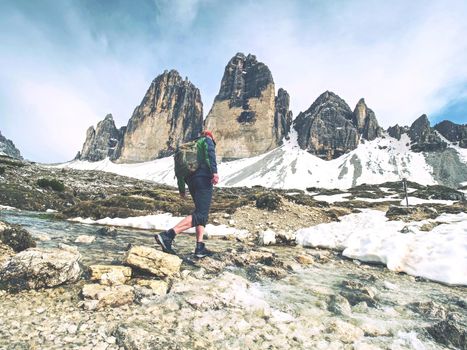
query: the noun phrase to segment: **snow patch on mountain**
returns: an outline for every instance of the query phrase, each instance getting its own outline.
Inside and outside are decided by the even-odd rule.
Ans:
[[[285,141],[283,145],[267,153],[257,156],[219,164],[218,168],[221,180],[219,186],[230,187],[259,185],[272,188],[291,188],[304,189],[308,187],[336,188],[345,189],[361,184],[375,184],[391,181],[399,181],[404,178],[425,185],[438,184],[433,175],[433,169],[427,162],[423,153],[415,153],[410,150],[410,140],[407,134],[403,134],[400,140],[391,137],[386,134],[372,141],[366,141],[360,144],[358,148],[334,160],[326,161],[307,152],[299,147],[296,140],[296,134],[293,130],[290,140]],[[174,174],[173,156],[147,162],[131,164],[116,164],[107,159],[98,162],[76,161],[65,163],[58,166],[86,170],[98,170],[116,173],[122,175],[169,185],[176,186],[176,181]],[[467,151],[456,147],[459,157],[467,163]]]

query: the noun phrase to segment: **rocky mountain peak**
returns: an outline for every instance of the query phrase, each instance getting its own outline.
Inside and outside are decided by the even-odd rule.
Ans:
[[[140,162],[147,161],[172,154],[178,145],[193,139],[197,137],[202,129],[203,121],[203,108],[200,91],[187,79],[183,79],[175,69],[163,73],[154,79],[140,104],[134,111],[128,123],[122,145],[119,149],[118,162]]]
[[[370,141],[382,135],[381,134],[381,129],[378,124],[375,114],[371,109],[367,107],[364,98],[361,98],[357,104],[354,110],[353,115],[353,121],[354,125],[357,129],[362,138]]]
[[[17,149],[12,141],[3,136],[0,131],[0,155],[4,155],[12,158],[19,159],[23,159],[21,155],[19,150]]]
[[[412,143],[411,149],[416,152],[428,152],[444,150],[448,145],[437,135],[435,130],[431,128],[430,123],[427,116],[424,114],[413,122],[409,129],[408,133]]]
[[[298,143],[301,148],[324,159],[329,160],[337,157],[357,147],[359,142],[359,133],[353,122],[354,115],[347,103],[333,92],[327,91],[320,95],[306,111],[299,114],[294,122],[294,127],[298,134]]]
[[[212,130],[217,138],[217,153],[220,159],[233,159],[249,157],[264,153],[278,146],[290,127],[291,117],[289,110],[289,97],[286,91],[282,89],[276,99],[275,92],[275,87],[272,75],[268,67],[263,63],[258,61],[256,56],[250,54],[246,56],[242,53],[237,53],[226,65],[219,92],[215,98],[214,103],[205,121],[206,128]]]
[[[434,129],[436,130],[448,140],[451,142],[456,143],[463,148],[467,148],[467,124],[462,125],[454,123],[448,120],[445,120],[435,125]]]
[[[248,99],[253,98],[259,98],[262,92],[270,84],[274,84],[273,78],[269,69],[264,63],[257,61],[256,56],[250,54],[246,56],[242,53],[237,53],[228,63],[225,68],[224,75],[222,79],[219,93],[216,97],[216,101],[229,100],[229,107],[241,107],[248,103]]]
[[[76,159],[94,161],[102,160],[108,157],[114,160],[118,155],[118,150],[123,138],[124,128],[120,129],[120,130],[116,128],[112,114],[107,114],[103,120],[98,123],[95,130],[93,126],[89,127],[86,133],[86,139],[81,150],[76,157]]]

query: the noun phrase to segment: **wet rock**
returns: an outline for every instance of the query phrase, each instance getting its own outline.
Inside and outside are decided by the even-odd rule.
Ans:
[[[117,229],[114,227],[103,227],[99,229],[96,233],[103,236],[116,236],[118,233]]]
[[[449,318],[426,328],[429,334],[439,343],[447,346],[451,346],[458,349],[467,350],[467,332],[466,327],[453,318]]]
[[[126,253],[123,260],[124,263],[155,275],[159,277],[166,277],[171,276],[179,272],[182,261],[178,256],[168,254],[150,247],[142,246],[132,246]]]
[[[288,275],[287,271],[281,268],[277,267],[268,266],[260,265],[255,268],[254,271],[257,275],[268,277],[276,279],[280,279],[284,278]]]
[[[272,245],[276,243],[276,234],[274,231],[270,230],[265,230],[267,231],[260,232],[258,238],[258,243],[263,246]]]
[[[328,305],[328,310],[338,315],[347,316],[351,316],[352,312],[350,304],[347,299],[339,295],[331,295]]]
[[[116,285],[125,284],[131,277],[132,272],[130,267],[113,265],[90,265],[89,268],[91,276],[90,277],[91,280],[96,281],[104,285]]]
[[[446,309],[442,306],[432,301],[427,301],[429,302],[416,302],[408,304],[407,307],[413,311],[430,318],[434,318],[445,319],[447,314],[447,313]]]
[[[184,348],[177,344],[177,340],[162,329],[160,330],[153,327],[149,324],[140,323],[136,324],[130,323],[124,323],[117,326],[117,327],[113,334],[118,345],[126,350],[144,350],[163,349],[180,350]]]
[[[274,193],[270,192],[271,193],[264,193],[259,195],[256,200],[256,207],[260,209],[266,209],[271,211],[280,209],[280,208],[282,201],[280,196]]]
[[[57,248],[31,248],[19,253],[10,259],[6,265],[0,271],[0,281],[6,284],[7,288],[12,290],[33,289],[48,287],[52,287],[66,283],[76,282],[80,278],[81,270],[79,265],[80,255],[77,251]]]
[[[160,296],[164,296],[167,292],[168,288],[168,283],[164,281],[160,280],[154,280],[138,279],[136,283],[136,285],[143,287],[147,289],[151,290],[152,293]]]
[[[30,233],[24,229],[19,225],[14,225],[0,222],[0,241],[9,246],[16,252],[20,252],[24,250],[32,247],[36,247],[36,243]]]
[[[341,295],[349,301],[351,305],[355,305],[361,302],[364,302],[373,307],[376,306],[375,293],[373,289],[367,286],[360,282],[349,280],[345,280],[347,281],[343,281]]]
[[[311,256],[306,254],[302,254],[295,257],[295,260],[302,265],[310,265],[314,263],[314,258]]]
[[[95,241],[95,236],[81,235],[79,236],[78,236],[74,242],[76,243],[80,243],[89,244]]]
[[[349,323],[339,320],[335,320],[330,323],[326,329],[327,333],[333,333],[337,336],[339,340],[345,343],[352,343],[357,341],[362,338],[363,338],[364,334],[363,330]]]
[[[202,259],[198,259],[194,261],[194,265],[200,268],[209,273],[218,273],[222,271],[225,267],[226,266],[226,262],[211,258],[212,257],[206,257]]]
[[[98,284],[88,284],[83,286],[82,295],[85,299],[84,308],[90,310],[95,310],[107,307],[116,307],[132,303],[134,299],[134,289],[132,286],[124,285],[106,286]]]

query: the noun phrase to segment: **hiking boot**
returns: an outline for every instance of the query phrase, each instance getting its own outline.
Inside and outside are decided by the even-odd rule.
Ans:
[[[212,252],[208,250],[203,242],[197,242],[196,245],[195,251],[194,253],[197,258],[201,258],[212,255]]]
[[[169,231],[164,231],[160,233],[155,235],[154,237],[156,241],[161,247],[163,251],[163,252],[171,254],[176,255],[176,253],[172,248],[172,243],[174,238],[174,234],[169,230]]]

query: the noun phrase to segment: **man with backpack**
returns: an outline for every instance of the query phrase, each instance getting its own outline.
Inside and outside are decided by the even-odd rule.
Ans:
[[[190,143],[181,146],[174,156],[175,162],[175,169],[180,197],[185,198],[185,184],[187,184],[191,196],[195,205],[195,209],[192,214],[186,217],[175,226],[168,230],[155,235],[155,239],[165,253],[176,254],[172,247],[173,241],[176,235],[192,227],[196,228],[196,241],[195,256],[199,258],[207,256],[210,252],[207,250],[203,241],[204,230],[207,222],[213,191],[213,185],[217,184],[219,180],[215,151],[215,143],[213,135],[210,131],[203,131],[200,138]]]

